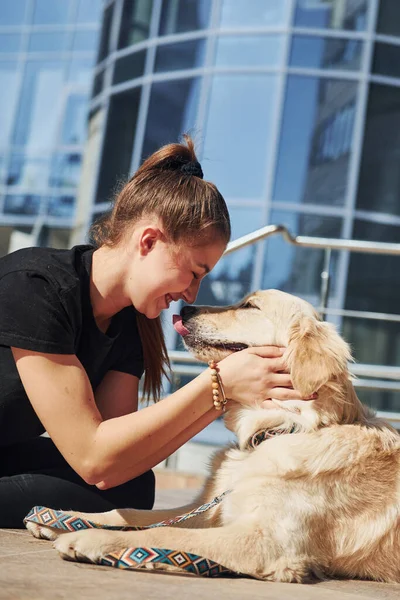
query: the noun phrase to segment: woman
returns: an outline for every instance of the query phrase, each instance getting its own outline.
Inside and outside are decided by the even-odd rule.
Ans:
[[[0,260],[0,527],[21,528],[23,518],[35,504],[97,513],[119,507],[151,508],[154,500],[154,473],[150,470],[219,416],[213,402],[209,369],[168,397],[137,412],[139,381],[144,371],[144,396],[158,401],[168,359],[158,315],[174,301],[194,302],[202,279],[221,257],[231,234],[226,204],[214,185],[203,180],[190,137],[185,144],[170,144],[149,157],[117,196],[112,212],[92,230],[96,246],[78,246],[66,251],[43,248],[23,249]],[[283,399],[298,397],[281,361],[282,349],[269,347],[244,350],[221,361],[217,369],[227,397],[243,404],[261,403],[271,395]],[[46,430],[50,437],[40,437]]]

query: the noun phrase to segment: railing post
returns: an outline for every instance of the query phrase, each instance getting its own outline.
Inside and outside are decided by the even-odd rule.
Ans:
[[[330,278],[331,252],[331,248],[325,248],[323,269],[320,276],[321,280],[320,297],[320,309],[322,316],[323,320],[326,320],[326,311],[328,304],[329,299],[330,283]]]

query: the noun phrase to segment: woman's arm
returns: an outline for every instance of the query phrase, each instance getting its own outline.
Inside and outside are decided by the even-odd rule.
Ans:
[[[83,368],[76,356],[46,354],[13,348],[13,353],[22,382],[33,407],[46,430],[62,454],[76,472],[89,483],[94,484],[112,478],[114,486],[140,474],[165,458],[196,433],[191,426],[209,412],[209,416],[200,421],[198,431],[218,416],[218,411],[212,409],[212,399],[209,373],[203,373],[183,388],[160,402],[133,413],[104,421],[95,401],[91,385]]]
[[[95,392],[95,401],[103,419],[104,420],[129,414],[138,410],[138,400],[139,378],[133,375],[118,371],[112,370],[107,372],[102,381],[97,388]]]

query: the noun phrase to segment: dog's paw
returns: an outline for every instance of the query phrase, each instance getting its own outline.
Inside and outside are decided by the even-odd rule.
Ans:
[[[128,545],[130,545],[119,539],[119,535],[115,533],[97,529],[90,529],[77,532],[67,533],[59,537],[54,541],[53,546],[59,553],[62,558],[66,560],[85,562],[98,563],[108,554],[121,549]]]
[[[59,529],[53,529],[50,527],[43,526],[33,522],[28,521],[25,524],[27,530],[35,537],[39,539],[44,539],[52,541],[56,539],[59,535],[63,533],[63,531]]]
[[[301,559],[288,561],[285,559],[279,559],[272,565],[268,571],[263,573],[261,578],[264,580],[287,583],[308,583],[316,580],[320,580],[324,579],[324,574],[320,568],[309,560],[303,560]]]

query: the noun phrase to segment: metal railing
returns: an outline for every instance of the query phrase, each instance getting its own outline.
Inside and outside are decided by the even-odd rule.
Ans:
[[[321,249],[325,250],[325,258],[323,270],[321,274],[321,293],[319,309],[321,313],[327,312],[327,303],[329,291],[330,274],[329,269],[332,250],[345,250],[353,252],[392,255],[400,256],[400,244],[389,243],[304,236],[293,236],[284,225],[268,225],[229,243],[225,252],[224,256],[274,235],[279,234],[289,243],[295,246]],[[356,377],[354,385],[361,389],[393,391],[400,391],[400,367],[395,367],[379,365],[358,364],[349,365],[351,371]],[[169,357],[171,362],[173,375],[196,376],[205,368],[186,352],[176,351],[169,351]],[[391,413],[378,411],[378,415],[386,418],[398,426],[400,425],[400,413]],[[384,320],[386,316],[379,313],[363,313],[364,318],[376,318]],[[334,310],[335,314],[345,315],[356,311]]]

